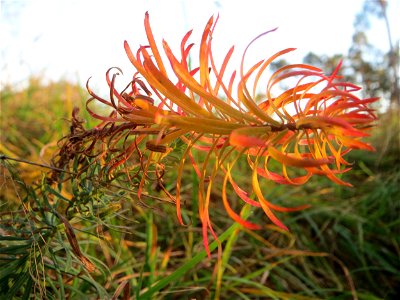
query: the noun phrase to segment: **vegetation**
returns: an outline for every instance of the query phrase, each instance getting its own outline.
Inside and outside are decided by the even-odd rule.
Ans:
[[[371,142],[378,150],[367,155],[363,152],[352,152],[350,160],[356,161],[353,171],[345,176],[356,188],[337,186],[319,177],[304,186],[288,189],[284,186],[276,187],[265,195],[285,203],[312,203],[312,208],[281,217],[291,232],[284,232],[276,226],[268,225],[261,231],[252,231],[233,224],[226,214],[219,194],[213,194],[211,215],[222,243],[222,259],[219,263],[215,252],[207,259],[198,225],[195,207],[184,210],[185,220],[192,220],[191,226],[183,227],[178,224],[173,205],[157,194],[157,187],[153,185],[152,197],[146,197],[139,201],[134,190],[111,185],[95,176],[83,175],[60,184],[48,183],[46,174],[52,171],[27,163],[14,161],[8,158],[25,157],[30,161],[51,165],[49,160],[39,156],[44,146],[56,141],[68,132],[70,124],[60,112],[64,112],[66,103],[64,98],[55,95],[63,95],[70,89],[72,105],[81,106],[85,96],[80,88],[62,82],[43,86],[36,80],[32,80],[30,86],[22,92],[5,89],[2,93],[2,133],[0,240],[0,294],[28,299],[30,295],[49,299],[72,298],[91,298],[134,297],[147,292],[155,299],[207,299],[219,292],[221,300],[233,297],[248,299],[296,299],[329,298],[348,299],[354,291],[360,299],[396,299],[400,283],[399,268],[399,205],[398,198],[400,173],[399,166],[398,113],[380,115],[380,124],[372,134]],[[197,175],[188,168],[182,190],[182,198],[196,197]],[[263,213],[253,213],[252,219],[261,222],[264,218]],[[27,126],[25,115],[31,117],[29,122],[38,126]],[[388,142],[387,127],[393,130]],[[43,107],[48,107],[47,116],[43,117]],[[217,247],[212,242],[209,250]]]
[[[400,258],[399,190],[400,168],[399,111],[395,105],[378,117],[379,125],[372,129],[368,144],[357,139],[342,139],[346,147],[370,149],[369,143],[376,148],[376,153],[354,150],[348,153],[347,161],[354,162],[352,171],[331,173],[320,166],[330,164],[329,155],[313,160],[275,154],[269,168],[270,180],[254,184],[255,172],[247,167],[257,161],[236,155],[228,164],[219,163],[225,144],[207,142],[212,136],[236,133],[230,143],[236,147],[263,147],[262,141],[276,142],[293,130],[290,122],[283,128],[272,122],[267,135],[252,132],[241,127],[216,129],[205,122],[200,133],[194,127],[202,119],[181,124],[166,112],[162,117],[154,115],[152,98],[145,83],[135,78],[129,91],[117,92],[114,86],[115,78],[107,75],[111,92],[121,105],[105,101],[89,89],[90,98],[108,105],[109,109],[90,105],[88,111],[84,106],[87,96],[85,91],[66,82],[42,85],[39,80],[32,80],[24,91],[16,91],[8,86],[1,91],[1,151],[0,274],[0,295],[5,298],[86,299],[311,299],[397,299],[400,286]],[[365,127],[354,121],[351,126],[342,121],[325,126],[326,119],[307,119],[307,115],[297,114],[298,130],[305,132],[346,128],[349,135],[363,132]],[[246,195],[234,186],[251,187],[258,199],[257,189],[262,189],[265,199],[274,199],[275,207],[299,207],[286,215],[276,211],[277,219],[265,209],[257,209],[251,201],[243,206],[240,200]],[[206,112],[216,113],[227,120],[236,114],[219,103],[202,103],[202,109],[175,103],[171,110],[211,118]],[[146,58],[146,48],[140,49],[145,59],[141,61],[129,56],[137,68],[153,87],[157,85],[152,76],[162,77],[163,65],[149,37],[158,70]],[[305,176],[308,184],[290,186],[281,183]],[[204,137],[203,143],[188,154],[188,145]],[[233,164],[241,175],[231,180],[230,171]],[[176,216],[177,199],[173,195],[179,191],[181,208]],[[131,112],[134,108],[141,117],[140,127]],[[197,90],[208,102],[209,90]],[[343,164],[342,153],[336,154],[336,164]],[[275,147],[285,154],[285,148],[278,142]],[[359,110],[365,106],[358,99],[355,104]],[[220,168],[220,176],[213,176],[217,164]],[[321,140],[330,141],[331,135],[321,135]],[[177,135],[173,125],[185,129]],[[174,62],[173,69],[182,71],[178,62]],[[297,151],[288,142],[286,151]],[[328,81],[336,80],[336,68]],[[315,76],[318,70],[304,68]],[[355,188],[337,183],[351,182]],[[129,122],[121,122],[118,116],[124,116]],[[208,240],[207,230],[216,236]],[[272,221],[265,225],[266,213]],[[189,163],[182,163],[182,157],[188,157]],[[255,108],[247,103],[249,110],[254,113]],[[193,90],[193,84],[181,78]],[[150,28],[146,27],[148,36],[152,37]],[[295,166],[307,171],[290,169]],[[233,188],[226,188],[228,180]],[[374,120],[368,117],[364,124]],[[253,230],[256,224],[262,230]],[[165,140],[169,135],[176,139]],[[157,118],[165,119],[155,124]],[[235,148],[240,155],[245,152]],[[170,98],[177,94],[170,91]],[[100,125],[93,118],[103,121]]]

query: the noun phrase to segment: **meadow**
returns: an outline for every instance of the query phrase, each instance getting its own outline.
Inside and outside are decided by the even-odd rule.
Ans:
[[[400,170],[399,111],[391,110],[381,114],[369,140],[377,152],[351,151],[349,161],[354,161],[353,169],[342,176],[355,187],[337,185],[322,177],[313,178],[307,184],[293,187],[266,184],[263,188],[267,198],[273,199],[278,204],[290,206],[311,204],[310,208],[301,211],[278,215],[291,231],[286,231],[266,221],[263,213],[244,205],[241,215],[244,219],[251,215],[252,220],[264,225],[261,230],[250,230],[234,222],[227,214],[221,199],[220,182],[211,193],[210,214],[220,244],[210,239],[211,256],[207,258],[197,214],[198,176],[190,166],[184,168],[180,197],[186,201],[181,214],[187,226],[180,225],[176,216],[175,205],[165,197],[156,182],[147,188],[147,192],[139,200],[136,187],[128,185],[125,181],[109,181],[102,176],[97,163],[88,164],[88,172],[80,173],[78,160],[71,163],[72,174],[51,168],[51,159],[60,145],[59,141],[71,131],[71,116],[76,106],[80,108],[79,115],[88,129],[94,125],[94,121],[86,111],[85,105],[88,95],[85,89],[67,82],[42,84],[40,78],[32,78],[28,87],[19,91],[7,86],[1,91],[0,230],[0,294],[2,299],[293,299],[398,299],[400,289],[400,209],[399,192]],[[170,157],[170,168],[166,170],[164,180],[166,188],[173,192],[173,183],[177,175],[177,163],[185,145],[177,142]],[[243,174],[238,180],[241,185],[247,185],[251,174]],[[58,172],[60,180],[52,180],[53,172]]]
[[[43,85],[39,79],[32,78],[28,87],[19,92],[7,87],[1,91],[1,136],[0,287],[0,295],[9,299],[43,298],[48,299],[230,299],[397,299],[400,288],[400,259],[399,144],[398,110],[381,114],[369,140],[378,151],[374,152],[351,151],[349,160],[354,161],[353,170],[343,175],[354,187],[339,186],[323,178],[314,178],[305,185],[290,187],[283,185],[265,186],[266,196],[283,205],[311,204],[311,208],[279,216],[289,228],[289,233],[265,221],[264,214],[245,206],[241,212],[243,217],[250,215],[264,225],[262,230],[254,231],[244,228],[230,219],[226,213],[218,189],[212,192],[210,215],[221,245],[210,243],[211,257],[207,258],[203,245],[196,204],[198,180],[196,173],[190,168],[185,169],[181,190],[182,198],[189,200],[182,214],[188,226],[178,224],[174,205],[166,200],[157,185],[152,185],[145,197],[138,199],[135,189],[127,185],[109,182],[100,177],[96,164],[90,165],[91,171],[74,176],[60,171],[61,181],[51,181],[51,159],[57,149],[58,142],[71,130],[71,115],[74,107],[80,107],[79,118],[84,118],[87,126],[93,121],[85,110],[84,104],[88,96],[86,90],[65,81]],[[172,154],[171,167],[166,173],[166,182],[177,177]],[[245,185],[250,175],[243,174],[239,182]],[[183,146],[176,144],[175,149],[177,158]]]

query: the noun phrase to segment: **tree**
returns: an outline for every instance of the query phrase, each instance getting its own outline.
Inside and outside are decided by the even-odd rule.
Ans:
[[[345,60],[345,65],[344,74],[349,81],[356,82],[360,82],[363,87],[363,96],[376,97],[380,97],[387,100],[391,106],[400,106],[399,73],[399,41],[393,41],[389,20],[387,14],[388,2],[383,0],[376,1],[365,1],[362,9],[355,19],[352,43]],[[382,19],[385,23],[387,37],[389,46],[387,50],[382,49],[381,45],[373,45],[368,38],[368,32],[371,27],[371,22],[373,18]],[[304,59],[304,62],[310,64],[318,66],[325,70],[333,70],[342,56],[336,55],[331,57],[325,56],[320,56],[310,52]]]

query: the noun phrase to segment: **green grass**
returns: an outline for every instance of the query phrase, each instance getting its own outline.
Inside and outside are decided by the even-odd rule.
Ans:
[[[0,161],[0,298],[17,299],[43,298],[50,299],[339,299],[398,299],[400,287],[400,220],[399,184],[400,178],[398,111],[381,116],[381,125],[374,130],[371,142],[378,148],[376,153],[352,152],[349,161],[355,161],[353,170],[344,176],[355,188],[337,186],[321,178],[315,178],[304,186],[298,187],[266,185],[266,196],[278,203],[290,206],[306,203],[312,204],[312,208],[299,212],[279,216],[290,229],[288,234],[267,223],[261,231],[248,231],[233,223],[224,210],[217,188],[210,209],[220,243],[211,242],[212,256],[208,259],[202,243],[201,227],[196,216],[197,179],[195,173],[188,168],[183,181],[182,196],[189,203],[182,214],[189,226],[178,225],[174,205],[166,201],[154,186],[149,192],[153,197],[138,199],[134,188],[117,181],[112,183],[102,176],[95,164],[88,164],[89,170],[80,176],[62,175],[64,180],[58,183],[47,180],[49,169],[8,159],[17,158],[48,165],[58,140],[69,132],[69,120],[73,105],[81,107],[81,117],[90,121],[83,108],[86,93],[80,88],[65,82],[43,85],[37,80],[32,80],[28,88],[18,92],[9,87],[1,91],[1,145],[0,152],[4,155]],[[266,219],[261,211],[246,208],[241,212],[259,224],[265,224]],[[171,168],[165,180],[173,185],[176,170]],[[182,145],[177,145],[175,156],[179,157]],[[245,184],[249,176],[243,176],[241,184]],[[79,172],[77,161],[72,172]]]

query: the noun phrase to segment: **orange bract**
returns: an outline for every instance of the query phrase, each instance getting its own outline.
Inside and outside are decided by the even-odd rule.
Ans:
[[[291,211],[308,207],[284,208],[265,200],[259,180],[263,178],[282,184],[300,185],[305,183],[314,175],[324,176],[339,184],[349,184],[338,178],[338,174],[348,171],[348,164],[343,157],[351,149],[374,150],[371,146],[360,140],[367,135],[368,127],[376,118],[373,111],[367,106],[378,99],[360,99],[354,93],[360,89],[351,83],[343,82],[338,75],[340,64],[331,75],[325,75],[318,68],[302,64],[284,66],[272,74],[265,86],[265,94],[257,94],[263,76],[273,60],[294,49],[290,48],[280,51],[268,59],[259,61],[246,71],[244,67],[245,51],[239,70],[228,75],[226,70],[233,51],[233,46],[228,52],[219,69],[215,64],[211,45],[212,36],[216,23],[212,17],[207,23],[199,45],[199,67],[190,69],[189,58],[194,44],[187,44],[192,31],[186,34],[182,41],[179,55],[173,52],[166,41],[162,41],[163,51],[158,48],[151,30],[148,13],[144,23],[149,46],[141,46],[135,54],[126,41],[124,46],[129,59],[137,71],[131,83],[125,90],[118,92],[114,86],[116,74],[111,77],[107,71],[107,79],[110,89],[110,99],[106,100],[89,91],[92,97],[88,102],[95,100],[112,107],[112,114],[105,116],[99,115],[88,108],[93,117],[102,120],[98,128],[120,124],[135,124],[134,128],[130,127],[128,135],[136,135],[135,142],[120,149],[120,155],[115,157],[108,165],[112,171],[127,161],[132,153],[136,151],[142,166],[139,171],[142,175],[138,193],[141,194],[149,168],[153,165],[157,179],[161,179],[164,168],[164,159],[169,153],[171,143],[180,138],[187,146],[180,160],[175,195],[165,192],[176,203],[178,219],[182,225],[180,187],[184,163],[189,158],[199,177],[199,216],[203,225],[204,244],[208,251],[208,232],[216,238],[208,212],[212,187],[218,174],[223,175],[222,197],[223,203],[230,217],[247,228],[256,229],[261,227],[243,219],[231,208],[227,191],[228,183],[243,201],[257,207],[261,207],[272,222],[283,229],[288,229],[276,216],[274,212]],[[251,187],[244,189],[239,186],[233,177],[233,168],[241,156],[247,157],[248,165],[252,170]],[[291,84],[290,88],[273,96],[273,91],[284,79],[286,85]],[[192,154],[193,148],[207,153],[203,161],[197,161]],[[281,174],[267,168],[273,160],[282,167]],[[307,174],[294,177],[288,176],[295,169],[303,170]],[[139,150],[140,143],[145,143],[146,151]],[[173,71],[166,71],[169,64]],[[251,193],[255,195],[254,199],[250,198]]]

